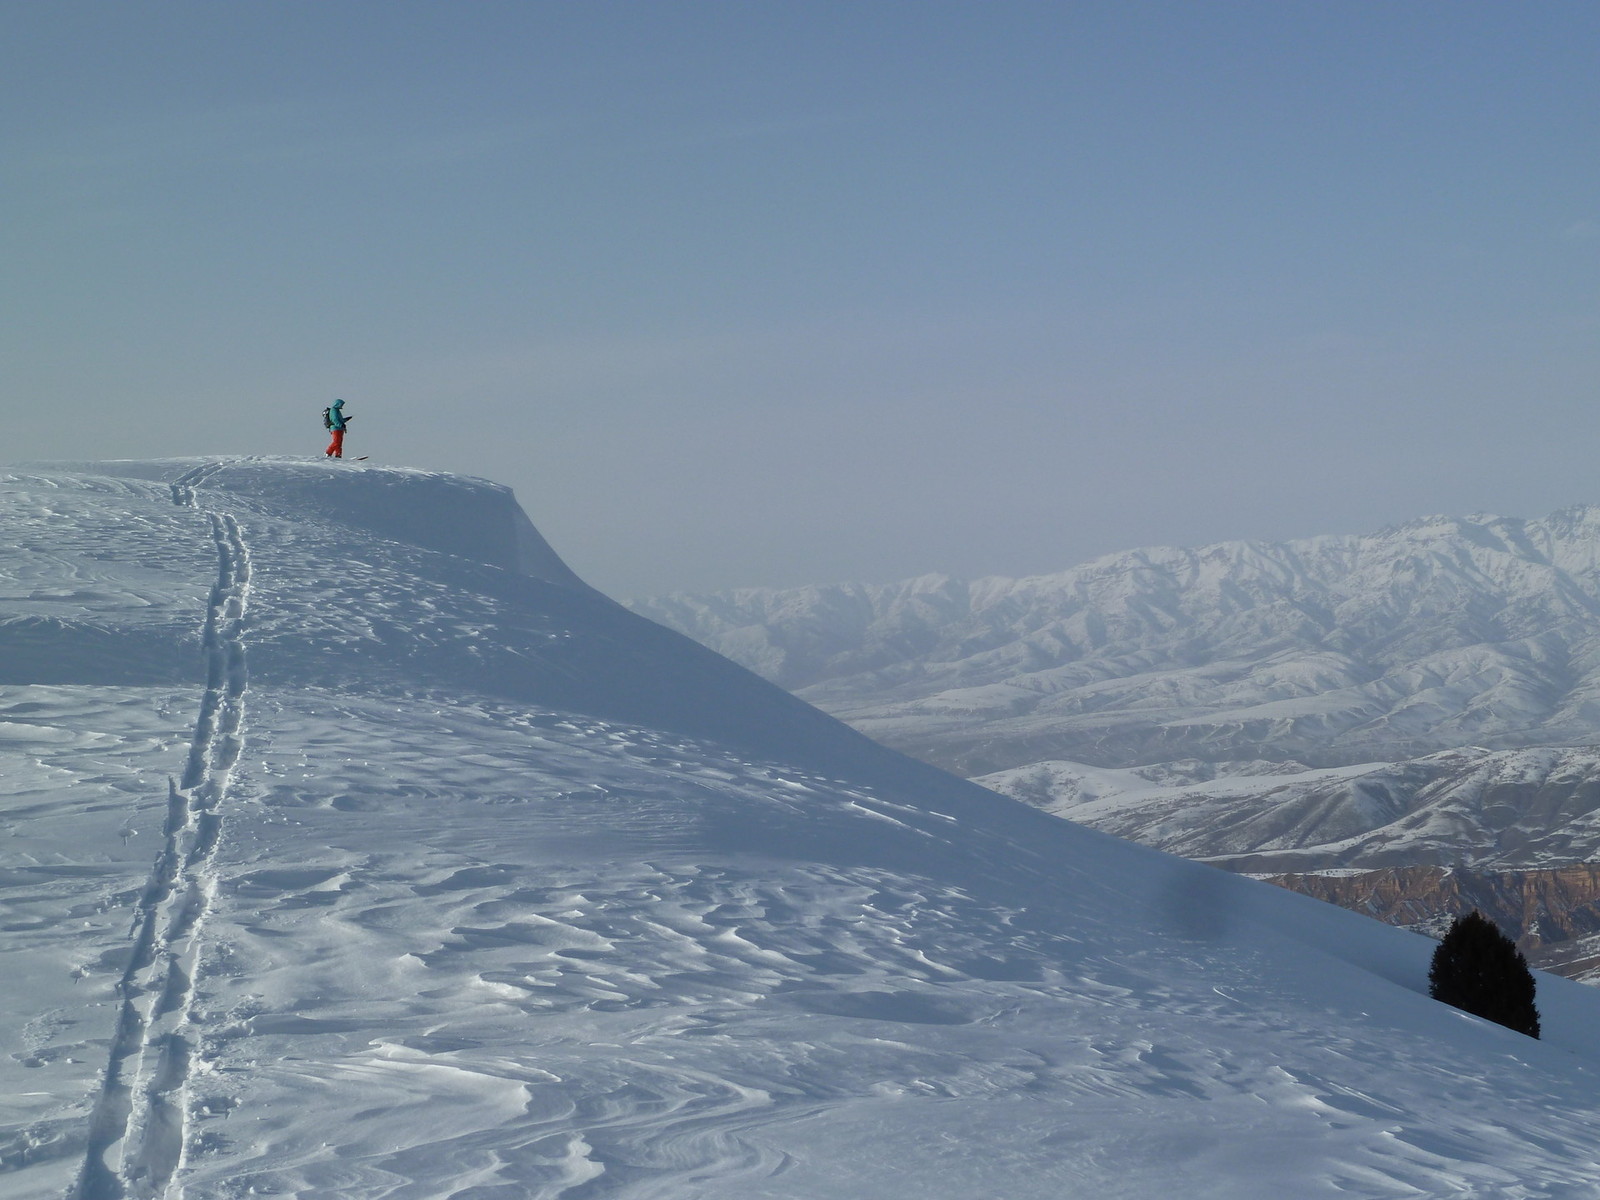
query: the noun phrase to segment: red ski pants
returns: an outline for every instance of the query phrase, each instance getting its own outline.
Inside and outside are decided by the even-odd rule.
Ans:
[[[325,453],[326,457],[342,458],[342,444],[345,430],[333,430],[331,440]]]

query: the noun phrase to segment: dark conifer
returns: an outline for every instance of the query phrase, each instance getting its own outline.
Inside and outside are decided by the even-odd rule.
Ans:
[[[1523,955],[1492,921],[1476,910],[1454,921],[1434,953],[1429,973],[1430,994],[1433,998],[1538,1039],[1540,1032],[1539,1016],[1535,1004],[1535,982]]]

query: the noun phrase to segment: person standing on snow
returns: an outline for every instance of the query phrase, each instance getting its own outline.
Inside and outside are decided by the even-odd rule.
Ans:
[[[331,440],[325,452],[325,457],[342,458],[342,445],[345,431],[350,419],[342,411],[344,403],[343,399],[336,399],[325,413],[325,425],[331,432]]]

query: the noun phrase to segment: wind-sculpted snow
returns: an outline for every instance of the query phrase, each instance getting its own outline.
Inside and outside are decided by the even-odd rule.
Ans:
[[[411,538],[398,501],[385,532],[291,506],[297,492],[375,486],[425,507],[430,477],[340,464],[220,460],[37,472],[0,485],[0,527],[51,552],[0,553],[0,613],[93,579],[95,598],[56,602],[63,629],[92,619],[113,640],[157,632],[176,652],[169,667],[135,653],[126,679],[29,680],[49,659],[12,656],[0,695],[0,788],[10,836],[1,847],[0,1196],[364,1197],[563,1200],[1049,1197],[1599,1197],[1600,995],[1555,979],[1540,982],[1545,1040],[1534,1042],[1426,999],[1428,942],[1315,902],[1075,827],[879,749],[744,672],[587,591]],[[220,818],[218,838],[187,838],[207,812]]]
[[[889,744],[974,776],[1055,758],[1115,768],[1191,758],[1214,762],[1275,756],[1320,766],[1403,759],[1471,743],[1493,748],[1586,741],[1600,723],[1600,509],[1577,508],[1540,520],[1432,518],[1365,537],[1324,537],[1280,544],[1227,543],[1196,550],[1158,548],[1111,556],[1056,575],[963,582],[936,575],[882,588],[857,585],[671,597],[637,602],[634,609],[693,636]]]

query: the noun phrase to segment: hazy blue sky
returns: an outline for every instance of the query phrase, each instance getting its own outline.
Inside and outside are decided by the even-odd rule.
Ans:
[[[1429,512],[1534,514],[1600,497],[1600,3],[1556,0],[1224,0],[717,2],[0,0],[0,459],[321,452],[320,408],[341,395],[355,416],[348,449],[378,461],[473,472],[507,483],[573,568],[612,594],[959,573],[1041,573],[1134,545],[1362,531]]]

